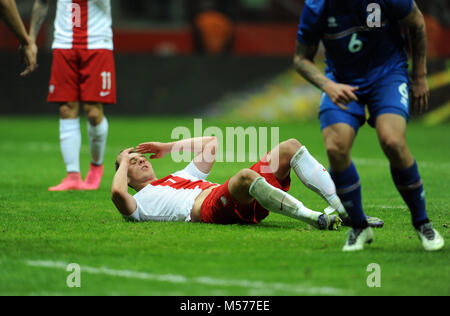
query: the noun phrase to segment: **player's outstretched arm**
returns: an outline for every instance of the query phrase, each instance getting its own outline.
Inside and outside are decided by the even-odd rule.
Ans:
[[[37,65],[37,47],[34,41],[27,33],[24,25],[17,9],[16,4],[14,0],[0,0],[0,17],[4,20],[6,24],[17,37],[21,44],[22,55],[24,62],[27,66],[26,70],[21,73],[21,76],[25,76],[32,72],[36,69]]]
[[[215,162],[216,152],[218,145],[217,138],[213,136],[207,136],[205,137],[192,138],[168,143],[150,142],[141,144],[136,147],[136,151],[143,154],[149,153],[154,155],[150,156],[150,159],[155,159],[164,157],[167,154],[173,152],[192,152],[198,155],[194,158],[194,162],[197,168],[202,172],[208,174],[211,170]]]
[[[414,7],[411,13],[405,18],[401,22],[409,31],[412,48],[412,79],[411,90],[413,108],[420,113],[428,109],[429,105],[429,89],[427,81],[427,38],[425,21],[423,15],[414,1]]]
[[[133,149],[132,147],[121,152],[117,159],[118,164],[119,162],[119,167],[114,177],[111,190],[111,194],[112,200],[116,207],[122,215],[126,216],[130,216],[134,213],[137,208],[137,203],[133,196],[128,193],[128,176],[129,158],[129,154]]]
[[[353,101],[359,101],[355,93],[358,89],[358,87],[353,87],[348,85],[336,83],[326,77],[314,63],[314,58],[317,53],[318,48],[318,44],[310,45],[304,45],[298,42],[296,43],[296,51],[294,59],[294,66],[298,73],[311,83],[327,94],[334,103],[344,110],[348,110],[347,104]]]

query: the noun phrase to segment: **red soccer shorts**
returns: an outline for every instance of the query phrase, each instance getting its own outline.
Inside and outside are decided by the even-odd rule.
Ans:
[[[226,183],[214,189],[207,197],[204,201],[201,208],[201,221],[205,223],[224,224],[255,224],[260,222],[269,215],[269,211],[265,209],[256,201],[249,205],[239,205],[230,194],[228,187],[229,179]],[[269,167],[265,156],[258,163],[251,167],[251,169],[257,172],[266,179],[266,181],[275,187],[287,192],[290,188],[291,179],[288,177],[282,181],[278,180],[272,172],[266,172],[262,173],[262,167],[266,171]]]
[[[47,102],[56,103],[76,102],[74,101],[108,104],[116,104],[116,87],[114,57],[112,51],[103,49],[94,50],[80,49],[55,49],[53,52],[53,61]]]

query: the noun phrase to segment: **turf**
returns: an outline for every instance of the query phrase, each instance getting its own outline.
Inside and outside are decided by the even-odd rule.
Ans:
[[[47,188],[58,183],[64,175],[64,167],[59,150],[57,118],[0,117],[0,295],[294,295],[450,295],[449,245],[437,253],[424,253],[410,222],[410,216],[391,180],[387,163],[377,143],[375,132],[366,126],[360,131],[353,153],[363,184],[363,196],[366,213],[385,219],[385,228],[375,231],[375,242],[363,252],[348,255],[341,252],[346,236],[346,228],[335,233],[310,230],[307,225],[272,213],[262,224],[250,226],[224,226],[188,223],[127,223],[122,220],[110,200],[110,185],[114,171],[113,163],[119,149],[150,140],[170,141],[172,129],[178,126],[194,127],[191,118],[111,118],[104,180],[99,191],[50,193]],[[445,239],[449,242],[450,140],[450,125],[425,127],[417,123],[411,123],[408,137],[425,183],[429,215]],[[327,164],[318,123],[271,123],[280,128],[280,139],[296,138],[303,142],[316,157]],[[292,193],[311,208],[322,209],[326,203],[302,185],[298,179],[293,178]],[[251,163],[228,163],[216,164],[210,179],[221,184],[241,168],[249,167]],[[62,266],[69,263],[78,263],[81,267],[81,288],[68,288],[65,282],[69,274]],[[152,162],[159,178],[184,166],[167,159]],[[366,266],[375,262],[381,267],[381,288],[368,288],[366,281],[370,274]],[[84,144],[82,148],[82,173],[86,174],[89,161],[85,124],[82,123]],[[240,123],[205,120],[203,126],[234,127]],[[55,267],[34,266],[29,261],[44,261],[52,263]]]

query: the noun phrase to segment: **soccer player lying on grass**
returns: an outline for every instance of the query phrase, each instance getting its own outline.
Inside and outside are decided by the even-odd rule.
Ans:
[[[325,168],[312,157],[306,148],[296,140],[291,139],[280,144],[248,170],[244,168],[222,185],[216,184],[206,181],[215,161],[215,155],[218,144],[215,136],[182,140],[171,143],[162,143],[152,142],[139,145],[135,151],[131,148],[122,151],[116,161],[116,173],[112,185],[112,199],[118,210],[126,219],[134,221],[186,221],[221,224],[252,224],[259,223],[268,216],[270,211],[302,221],[321,230],[335,230],[343,223],[338,216],[325,214],[308,209],[299,201],[287,193],[290,187],[290,173],[292,168],[306,186],[316,192],[329,203],[331,208],[339,213],[340,218],[347,219],[347,214],[336,192],[334,184]],[[186,168],[161,179],[157,179],[151,164],[143,154],[154,154],[150,159],[163,158],[167,153],[189,151],[198,154]],[[128,186],[139,192],[133,196],[128,193]]]

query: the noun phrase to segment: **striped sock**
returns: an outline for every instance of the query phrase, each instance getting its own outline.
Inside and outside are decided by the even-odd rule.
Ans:
[[[419,173],[417,162],[414,162],[413,166],[403,170],[397,169],[391,166],[391,172],[393,180],[397,188],[403,199],[409,208],[411,213],[413,224],[416,228],[421,225],[430,221],[429,220],[426,212],[425,199],[425,192],[424,192],[422,180]]]

